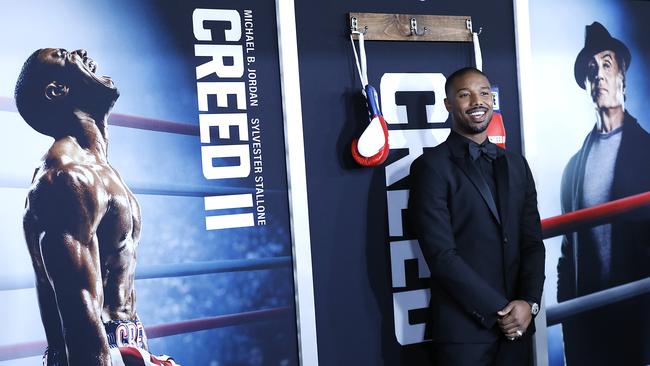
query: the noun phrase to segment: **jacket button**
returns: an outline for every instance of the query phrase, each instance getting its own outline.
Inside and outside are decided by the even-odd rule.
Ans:
[[[503,243],[506,244],[508,243],[508,238],[506,237],[503,238]]]

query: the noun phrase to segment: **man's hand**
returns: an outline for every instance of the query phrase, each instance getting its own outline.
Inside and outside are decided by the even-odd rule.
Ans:
[[[501,330],[507,338],[512,340],[519,337],[525,333],[532,319],[531,310],[531,306],[526,301],[520,300],[513,300],[506,307],[496,313],[500,316],[498,323]]]

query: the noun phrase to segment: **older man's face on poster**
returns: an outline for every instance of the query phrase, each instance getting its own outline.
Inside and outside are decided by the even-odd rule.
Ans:
[[[620,107],[624,105],[624,97],[625,89],[624,74],[614,51],[610,50],[605,50],[594,55],[587,65],[587,71],[586,88],[593,101],[599,109],[607,109]]]

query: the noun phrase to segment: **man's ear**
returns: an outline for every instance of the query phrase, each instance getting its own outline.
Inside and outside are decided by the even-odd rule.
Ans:
[[[447,111],[450,112],[451,112],[451,105],[449,101],[448,102],[448,98],[445,98],[444,100],[444,104],[446,108]]]
[[[61,82],[53,81],[47,85],[45,89],[45,97],[49,100],[53,100],[61,98],[67,96],[69,92],[69,87]]]

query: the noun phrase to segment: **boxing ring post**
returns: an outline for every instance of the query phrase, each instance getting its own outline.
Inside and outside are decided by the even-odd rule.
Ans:
[[[540,149],[535,138],[536,132],[534,126],[536,107],[537,97],[535,93],[535,72],[531,40],[531,17],[529,0],[513,0],[514,29],[517,71],[519,112],[521,149],[528,160]],[[547,331],[545,319],[546,311],[544,296],[542,296],[540,305],[542,309],[534,320],[536,327],[536,333],[533,339],[534,364],[538,366],[549,364],[548,354]]]
[[[281,86],[283,110],[286,164],[289,192],[289,211],[291,223],[292,252],[294,261],[294,285],[296,300],[296,313],[299,361],[301,366],[318,366],[318,356],[313,283],[310,233],[303,132],[296,26],[294,0],[275,0],[279,53]]]

